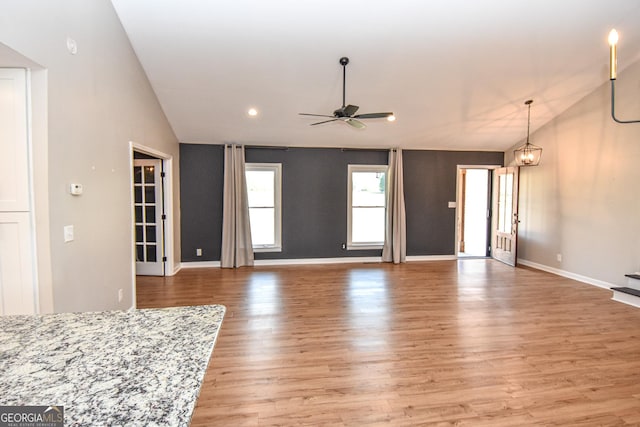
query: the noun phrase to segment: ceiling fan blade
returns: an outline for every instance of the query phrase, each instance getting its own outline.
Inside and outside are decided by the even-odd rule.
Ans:
[[[358,129],[362,129],[366,127],[367,126],[363,123],[357,120],[350,118],[348,118],[344,120],[346,123]]]
[[[311,126],[327,123],[339,120],[337,119],[334,118],[334,119],[318,122],[310,124]],[[332,116],[327,116],[330,117]]]
[[[333,117],[335,116],[329,115],[318,114],[304,113],[297,113],[300,115],[310,116],[321,117]]]
[[[313,125],[317,125],[340,120],[357,129],[363,129],[367,126],[357,119],[369,119],[386,118],[390,121],[396,120],[393,112],[383,112],[375,113],[355,114],[359,110],[359,106],[350,104],[346,106],[346,66],[349,62],[349,58],[345,57],[341,57],[339,62],[343,69],[342,102],[342,106],[334,111],[333,110],[333,115],[329,115],[305,113],[298,113],[301,115],[319,117],[325,117],[330,119],[310,124]]]
[[[359,114],[352,117],[354,118],[363,119],[382,118],[386,118],[393,115],[393,113],[391,112],[382,112],[380,113],[373,113]]]
[[[343,108],[344,115],[350,117],[354,115],[359,108],[359,106],[350,104]]]

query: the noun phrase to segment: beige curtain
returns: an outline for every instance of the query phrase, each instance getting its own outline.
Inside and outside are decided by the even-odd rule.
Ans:
[[[403,183],[403,174],[402,149],[392,149],[389,153],[389,157],[387,177],[388,186],[387,187],[388,194],[386,216],[386,231],[384,244],[382,254],[382,260],[386,262],[401,263],[406,262],[406,220],[404,196]]]
[[[253,266],[254,262],[251,234],[247,190],[245,172],[245,159],[244,146],[231,145],[225,145],[224,162],[223,212],[222,246],[221,251],[221,268],[232,268],[244,266]]]

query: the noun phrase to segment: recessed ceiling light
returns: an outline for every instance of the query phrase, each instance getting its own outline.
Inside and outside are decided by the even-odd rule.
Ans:
[[[249,116],[253,117],[257,116],[258,112],[255,108],[250,108],[247,113],[248,113]]]
[[[387,120],[391,122],[395,121],[396,119],[395,115],[389,115],[388,117],[387,115]]]

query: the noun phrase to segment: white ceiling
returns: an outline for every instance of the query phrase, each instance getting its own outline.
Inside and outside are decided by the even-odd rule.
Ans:
[[[327,147],[393,147],[462,150],[504,150],[525,138],[527,111],[523,101],[532,98],[532,130],[541,126],[608,80],[608,31],[615,26],[620,35],[618,66],[621,70],[640,56],[640,0],[274,0],[111,0],[174,130],[180,142]],[[299,116],[299,112],[330,114],[342,104],[342,70],[338,60],[348,55],[346,103],[360,106],[359,113],[393,111],[398,119],[392,124],[383,119],[366,120],[367,128],[361,131],[339,122],[309,127],[315,118]],[[251,106],[259,110],[259,116],[251,119],[246,112]]]

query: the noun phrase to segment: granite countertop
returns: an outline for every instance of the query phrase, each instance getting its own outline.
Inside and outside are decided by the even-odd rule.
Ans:
[[[65,426],[109,425],[116,426],[188,426],[225,312],[225,306],[211,305],[141,310],[81,313],[69,313],[35,316],[0,316],[0,405],[53,405],[64,406]]]

